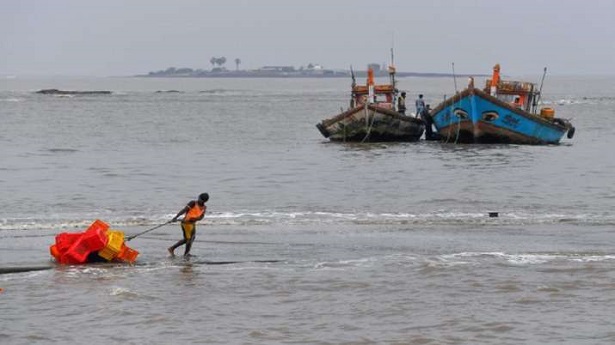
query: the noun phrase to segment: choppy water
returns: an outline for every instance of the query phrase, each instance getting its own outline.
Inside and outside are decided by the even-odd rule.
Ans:
[[[614,144],[615,82],[606,78],[546,78],[544,101],[577,126],[576,137],[557,146],[456,145],[431,142],[388,144],[339,144],[326,142],[314,125],[348,104],[348,79],[211,80],[203,79],[13,79],[0,81],[0,153],[0,266],[49,265],[48,247],[58,232],[81,230],[97,217],[132,235],[168,220],[189,200],[205,190],[211,194],[207,217],[199,227],[191,261],[166,258],[166,248],[181,236],[176,224],[167,226],[129,242],[142,253],[136,266],[57,267],[50,270],[0,275],[0,342],[8,344],[104,342],[130,344],[156,343],[261,344],[305,343],[314,344],[603,344],[615,342],[612,306],[615,301],[615,250],[612,239],[615,228],[615,167]],[[454,92],[452,79],[401,78],[399,86],[413,96],[421,92],[432,105]],[[114,91],[113,95],[57,97],[32,93],[43,88]],[[232,264],[210,266],[209,262],[238,261]],[[497,210],[499,218],[486,217]]]

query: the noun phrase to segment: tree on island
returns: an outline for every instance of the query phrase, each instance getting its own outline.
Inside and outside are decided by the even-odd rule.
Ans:
[[[213,57],[209,60],[212,65],[213,66],[212,71],[221,71],[226,70],[222,67],[226,62],[227,61],[226,57],[221,57],[219,58]],[[216,64],[217,65],[221,66],[219,68],[215,68]]]
[[[233,61],[235,61],[236,67],[236,71],[240,70],[239,69],[239,65],[241,64],[241,60],[238,58],[237,58]]]

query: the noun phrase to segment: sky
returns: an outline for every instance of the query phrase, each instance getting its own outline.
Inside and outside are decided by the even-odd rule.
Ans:
[[[212,68],[209,60],[213,57],[227,57],[226,67],[234,70],[236,57],[241,60],[240,69],[254,69],[264,66],[280,65],[297,67],[318,64],[331,69],[364,69],[368,63],[390,63],[390,52],[392,47],[397,71],[451,73],[453,65],[457,74],[490,73],[494,63],[500,63],[505,75],[540,75],[545,66],[553,75],[615,74],[615,0],[520,0],[512,1],[490,0],[377,0],[301,0],[168,0],[0,0],[0,75],[116,76],[142,74],[171,67]]]

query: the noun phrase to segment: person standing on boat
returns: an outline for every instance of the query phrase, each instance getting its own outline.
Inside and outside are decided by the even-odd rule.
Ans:
[[[177,214],[172,220],[173,222],[177,221],[180,216],[186,214],[181,221],[181,227],[183,234],[183,239],[179,241],[172,246],[168,248],[169,253],[174,257],[174,250],[181,245],[185,245],[184,257],[188,257],[190,255],[190,251],[195,238],[196,226],[196,222],[197,222],[203,219],[207,208],[205,204],[208,201],[209,197],[208,193],[201,193],[197,200],[192,200],[181,210]]]
[[[417,117],[421,116],[422,113],[425,108],[425,102],[423,99],[423,95],[421,94],[419,94],[419,98],[415,101],[416,111],[416,117]]]
[[[406,93],[407,92],[403,91],[398,99],[397,109],[400,114],[405,115],[406,109]]]

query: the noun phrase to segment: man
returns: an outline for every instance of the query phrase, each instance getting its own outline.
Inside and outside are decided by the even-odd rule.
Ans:
[[[425,139],[428,140],[437,140],[438,138],[438,134],[433,132],[432,126],[433,124],[434,123],[430,113],[430,106],[428,103],[426,106],[420,114],[421,120],[424,122],[425,126]]]
[[[209,198],[208,193],[203,193],[199,195],[198,200],[192,200],[181,210],[177,214],[172,220],[173,222],[178,221],[178,219],[181,215],[185,214],[184,218],[181,221],[181,227],[183,234],[183,239],[179,241],[168,249],[169,253],[174,257],[174,250],[178,247],[185,244],[184,258],[190,256],[190,252],[193,241],[194,243],[196,228],[196,222],[202,220],[204,217],[206,210],[205,202],[207,202]]]
[[[404,91],[405,92],[401,92],[401,96],[398,99],[398,112],[403,115],[405,115],[406,107],[406,102],[405,104],[406,96],[406,92]]]
[[[416,117],[419,117],[422,113],[425,108],[425,103],[423,99],[423,95],[421,94],[419,94],[419,98],[415,101],[416,111]]]

